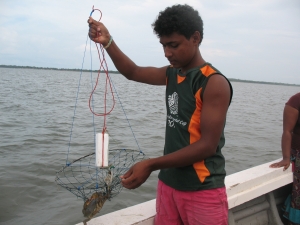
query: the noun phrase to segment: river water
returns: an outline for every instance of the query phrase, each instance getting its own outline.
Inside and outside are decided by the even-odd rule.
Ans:
[[[0,68],[0,182],[0,224],[12,225],[17,224],[33,225],[48,224],[76,224],[83,220],[82,211],[83,201],[68,191],[55,184],[55,174],[65,164],[67,155],[71,159],[89,154],[93,149],[94,138],[93,134],[92,115],[88,106],[88,101],[91,90],[91,82],[95,82],[96,74],[85,72],[80,76],[80,72],[49,70]],[[282,128],[282,114],[284,105],[290,96],[300,91],[300,86],[275,85],[237,82],[232,82],[234,93],[232,103],[228,112],[226,129],[225,130],[226,142],[223,152],[225,156],[227,174],[231,174],[281,157],[280,143]],[[115,90],[116,104],[112,112],[107,117],[107,127],[111,138],[110,145],[134,149],[140,148],[148,157],[156,157],[162,154],[164,140],[165,110],[164,87],[150,86],[129,81],[119,74],[111,74]],[[154,172],[140,188],[131,191],[124,189],[110,201],[106,202],[99,215],[137,204],[155,198],[157,179],[157,172]],[[102,95],[99,90],[95,95],[94,103],[96,112],[101,112],[102,108],[96,106],[101,105]],[[104,122],[103,117],[94,117],[95,129],[101,132],[101,128]],[[73,148],[69,148],[72,124],[72,140],[75,144]],[[102,91],[103,75],[101,75],[98,89]],[[75,102],[76,104],[76,115],[73,122]],[[110,108],[111,100],[107,102]],[[81,84],[78,90],[79,79]],[[130,123],[129,127],[126,116]]]

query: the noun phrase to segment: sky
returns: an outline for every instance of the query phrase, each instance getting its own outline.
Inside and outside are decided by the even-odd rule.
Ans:
[[[87,39],[88,27],[87,21],[93,6],[102,12],[101,22],[105,24],[118,47],[139,66],[150,66],[161,67],[169,64],[164,55],[163,49],[151,26],[160,11],[175,4],[188,4],[197,9],[204,22],[204,36],[200,47],[200,51],[205,61],[209,62],[229,78],[248,80],[296,84],[300,84],[300,74],[299,70],[300,58],[300,0],[184,0],[108,0],[66,0],[62,1],[54,0],[0,0],[0,65],[8,65],[81,69],[88,69],[92,66],[82,61],[92,57],[85,53],[86,42],[88,50],[91,42]],[[99,69],[99,62],[95,48],[95,44],[91,43],[93,64],[93,69]],[[106,56],[109,70],[116,70],[111,60]],[[99,20],[100,14],[95,12],[93,18]]]

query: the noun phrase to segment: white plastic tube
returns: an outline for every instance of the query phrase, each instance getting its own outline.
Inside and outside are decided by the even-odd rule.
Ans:
[[[109,140],[109,136],[107,132],[106,131],[103,133],[97,133],[96,136],[96,154],[95,160],[96,158],[95,165],[97,167],[107,167],[108,165],[108,152]]]

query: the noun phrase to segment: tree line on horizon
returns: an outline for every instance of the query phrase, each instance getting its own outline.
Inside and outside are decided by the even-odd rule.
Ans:
[[[33,69],[50,70],[69,71],[86,71],[90,72],[91,70],[85,69],[76,69],[58,68],[43,67],[25,66],[7,65],[0,65],[0,68],[16,68]],[[250,83],[269,84],[279,85],[296,86],[300,86],[300,84],[291,84],[275,82],[256,81],[246,80],[239,79],[233,78],[228,78],[229,81],[239,82]],[[120,74],[119,71],[113,71],[109,70],[108,73]],[[97,72],[100,70],[93,70],[91,71],[93,72]]]
[[[68,71],[91,71],[91,70],[85,69],[76,69],[60,68],[43,67],[26,66],[7,65],[0,65],[0,67],[5,68],[15,68],[32,69],[36,69],[47,70],[51,70]],[[110,71],[110,70],[107,72],[112,73],[120,73],[117,71]],[[99,70],[92,70],[94,72],[96,72]]]

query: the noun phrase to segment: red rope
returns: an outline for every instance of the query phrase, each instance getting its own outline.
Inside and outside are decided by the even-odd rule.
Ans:
[[[114,108],[115,104],[115,100],[113,92],[113,90],[110,78],[108,74],[108,67],[106,62],[104,49],[103,45],[99,44],[99,48],[96,42],[95,43],[97,49],[98,55],[98,56],[100,63],[100,68],[99,68],[97,77],[95,85],[90,95],[89,100],[89,107],[91,112],[96,116],[103,116],[104,120],[102,132],[102,168],[104,165],[104,136],[106,129],[106,116],[111,113]],[[93,94],[94,94],[98,84],[101,70],[102,68],[106,76],[105,88],[104,99],[104,112],[102,113],[95,113],[91,106],[91,101]],[[108,89],[109,89],[112,96],[113,104],[110,110],[108,112],[107,109],[107,104],[106,106],[107,101]],[[92,14],[95,10],[100,12],[100,19],[97,21],[100,21],[102,17],[102,12],[98,9],[94,9],[94,5],[93,7],[90,16],[92,16]],[[102,54],[102,59],[101,57]]]
[[[104,121],[103,130],[104,132],[106,129],[106,116],[111,113],[114,108],[115,104],[115,100],[113,92],[113,90],[110,78],[108,74],[108,68],[107,63],[105,57],[104,46],[99,44],[99,48],[96,42],[95,44],[97,49],[99,61],[100,61],[100,68],[99,68],[97,77],[95,85],[90,95],[89,100],[89,107],[91,112],[96,116],[102,116],[104,117]],[[94,93],[97,87],[99,81],[101,69],[103,69],[104,72],[106,76],[105,90],[104,97],[104,112],[102,113],[95,113],[91,106],[91,100]],[[107,100],[108,90],[109,88],[112,97],[113,103],[113,104],[110,110],[107,111],[107,104],[106,106]],[[97,21],[100,21],[102,17],[102,12],[98,9],[94,9],[94,5],[91,15],[95,10],[100,12],[100,19]],[[101,57],[102,54],[102,59]]]

